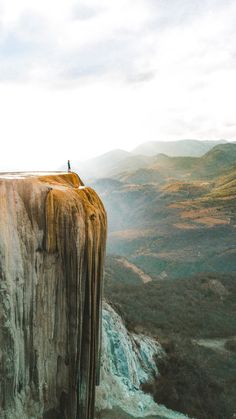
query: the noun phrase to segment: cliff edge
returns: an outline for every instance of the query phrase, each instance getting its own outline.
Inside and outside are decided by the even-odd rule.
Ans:
[[[100,331],[103,264],[106,236],[106,214],[103,206],[95,191],[86,187],[75,173],[32,173],[0,174],[0,419],[22,418],[67,419],[92,419],[94,415],[95,384],[99,381]]]

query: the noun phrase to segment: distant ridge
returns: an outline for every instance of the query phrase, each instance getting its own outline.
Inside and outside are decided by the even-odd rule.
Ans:
[[[135,154],[140,154],[148,156],[153,156],[157,154],[163,153],[169,156],[180,156],[199,157],[201,156],[217,145],[227,143],[227,140],[208,141],[204,141],[187,139],[188,140],[170,141],[158,141],[148,142],[141,144],[131,152]]]
[[[139,146],[130,152],[120,149],[115,149],[96,157],[80,163],[78,159],[71,160],[71,166],[73,171],[78,172],[85,181],[90,181],[91,179],[95,179],[113,176],[122,172],[138,170],[152,165],[154,159],[165,159],[165,156],[174,157],[201,157],[217,145],[227,144],[226,140],[212,141],[186,140],[178,140],[180,141],[163,142],[165,141],[150,142],[144,143]],[[58,169],[62,170],[67,170],[66,164]]]
[[[71,166],[73,171],[81,173],[82,177],[87,179],[92,178],[100,178],[104,177],[112,170],[114,166],[121,162],[131,154],[127,151],[120,149],[115,149],[91,159],[81,162],[78,160],[71,160]],[[67,170],[66,164],[59,169],[63,170]]]
[[[118,180],[127,183],[143,184],[150,183],[160,183],[165,182],[169,179],[189,180],[192,179],[210,179],[227,173],[227,171],[235,169],[236,165],[236,143],[226,143],[224,144],[219,144],[200,157],[174,156],[168,156],[164,154],[159,154],[153,157],[149,157],[150,161],[148,165],[132,170],[120,171],[119,175],[114,174]]]

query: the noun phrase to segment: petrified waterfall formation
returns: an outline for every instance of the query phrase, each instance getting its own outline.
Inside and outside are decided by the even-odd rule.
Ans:
[[[93,190],[84,186],[77,174],[30,174],[5,174],[0,176],[0,419],[31,418],[60,419],[92,419],[94,414],[95,383],[99,380],[100,337],[101,330],[100,325],[103,263],[106,234],[106,214],[101,201]]]

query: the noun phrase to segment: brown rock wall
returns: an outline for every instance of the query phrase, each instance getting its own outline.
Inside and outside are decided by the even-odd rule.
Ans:
[[[18,417],[27,418],[42,418],[93,419],[95,383],[99,380],[100,334],[100,323],[103,265],[106,236],[106,216],[104,208],[96,193],[91,188],[85,188],[78,176],[71,174],[28,175],[0,176],[0,418],[9,419]]]

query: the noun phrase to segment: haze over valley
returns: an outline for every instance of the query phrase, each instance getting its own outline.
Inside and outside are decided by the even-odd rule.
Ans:
[[[131,153],[115,150],[79,166],[79,171],[98,192],[102,198],[108,214],[108,237],[105,284],[105,297],[122,315],[129,330],[157,337],[167,351],[168,357],[164,364],[159,364],[161,378],[145,387],[145,391],[152,392],[156,401],[163,403],[169,408],[199,419],[230,419],[235,409],[236,388],[234,384],[236,332],[235,322],[236,306],[236,210],[236,144],[224,141],[202,142],[187,140],[170,144],[161,142],[143,144]]]

